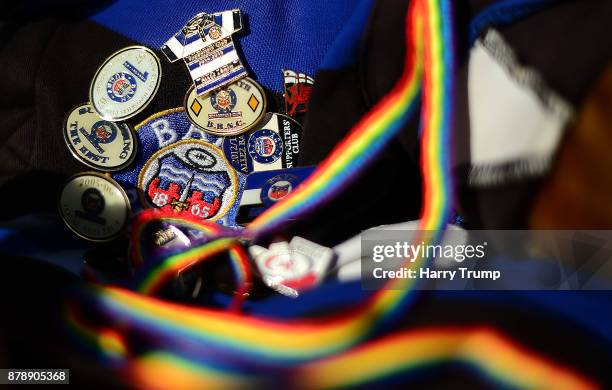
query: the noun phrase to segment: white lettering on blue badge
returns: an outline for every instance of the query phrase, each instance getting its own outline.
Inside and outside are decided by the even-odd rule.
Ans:
[[[160,119],[155,121],[150,125],[157,139],[159,148],[166,146],[177,141],[177,135],[175,131],[171,129],[169,120],[164,119]]]
[[[157,208],[165,210],[173,210],[178,215],[192,216],[213,221],[226,226],[234,227],[239,201],[247,175],[235,171],[220,148],[222,142],[221,138],[211,135],[192,125],[183,110],[173,109],[159,114],[137,126],[137,137],[142,151],[129,169],[112,176],[127,192],[134,211],[146,208]]]

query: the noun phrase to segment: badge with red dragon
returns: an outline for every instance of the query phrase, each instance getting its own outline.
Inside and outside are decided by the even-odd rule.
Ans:
[[[286,109],[286,113],[291,116],[295,116],[306,112],[308,103],[314,83],[314,79],[310,76],[290,70],[283,70],[284,82],[284,95]]]

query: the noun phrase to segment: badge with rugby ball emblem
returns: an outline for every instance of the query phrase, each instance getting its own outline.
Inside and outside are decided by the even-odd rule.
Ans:
[[[141,191],[141,200],[143,204],[165,210],[173,210],[180,216],[184,214],[214,220],[224,216],[229,210],[237,197],[238,187],[238,181],[235,172],[224,163],[224,158],[220,150],[212,144],[199,140],[183,140],[161,149],[148,159],[139,175],[138,186]]]
[[[121,187],[113,180],[101,174],[93,172],[87,172],[73,176],[68,180],[61,193],[59,203],[60,215],[68,227],[75,233],[81,237],[93,241],[109,241],[117,237],[123,230],[127,223],[130,211],[128,199]]]
[[[251,129],[260,122],[264,115],[266,107],[266,100],[264,91],[255,81],[249,78],[244,78],[204,97],[198,97],[193,86],[188,92],[185,101],[185,109],[191,121],[200,128],[212,134],[223,136],[231,136],[243,133]]]
[[[128,124],[120,122],[112,122],[104,120],[95,112],[90,104],[83,104],[74,108],[67,116],[64,125],[64,139],[73,156],[87,166],[104,171],[115,171],[123,169],[131,163],[135,155],[136,148],[135,137],[133,131]]]
[[[223,149],[227,158],[236,170],[246,174],[258,171],[265,171],[296,167],[299,160],[300,146],[302,134],[302,129],[299,123],[293,119],[285,115],[273,113],[268,113],[260,124],[252,132],[233,137],[225,137],[223,144]]]
[[[139,113],[150,103],[157,92],[161,79],[161,66],[158,58],[152,50],[142,46],[131,46],[123,49],[111,55],[101,66],[96,73],[90,86],[89,99],[95,110],[103,119],[110,121],[118,121],[127,119]]]
[[[245,176],[235,171],[228,162],[220,148],[222,139],[203,131],[191,123],[182,109],[173,109],[153,116],[136,127],[136,136],[141,147],[135,161],[129,169],[117,173],[112,176],[126,191],[135,211],[145,208],[156,208],[174,211],[179,216],[190,216],[215,221],[226,226],[234,226],[240,196],[245,180]]]

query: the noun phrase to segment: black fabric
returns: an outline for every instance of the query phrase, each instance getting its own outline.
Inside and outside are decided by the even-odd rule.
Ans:
[[[0,253],[0,263],[2,267],[0,274],[0,305],[3,314],[0,323],[0,363],[3,368],[70,368],[70,384],[86,388],[128,388],[117,376],[111,372],[109,368],[100,365],[91,352],[79,347],[74,336],[70,336],[62,317],[65,312],[64,299],[66,294],[81,283],[75,276],[62,269],[34,259],[13,256]]]
[[[551,88],[568,100],[575,106],[580,106],[588,91],[597,80],[612,57],[612,23],[612,2],[605,0],[592,0],[590,1],[566,1],[505,27],[501,28],[501,32],[523,63],[537,70]]]

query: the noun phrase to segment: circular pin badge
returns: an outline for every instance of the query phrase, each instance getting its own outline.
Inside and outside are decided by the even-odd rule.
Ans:
[[[61,193],[59,203],[60,215],[69,228],[80,237],[93,241],[109,241],[118,236],[126,225],[130,212],[129,202],[125,193],[117,183],[109,177],[93,172],[85,172],[74,176],[68,180]]]
[[[64,125],[64,139],[70,151],[75,158],[87,166],[104,171],[117,171],[126,167],[133,161],[136,150],[135,134],[128,124],[121,122],[111,122],[103,119],[96,113],[91,104],[87,103],[76,107],[67,115]]]
[[[232,83],[227,86],[204,97],[198,97],[193,86],[188,92],[185,99],[185,109],[190,120],[197,126],[205,131],[218,136],[231,136],[243,133],[251,129],[259,123],[263,117],[266,109],[266,102],[265,93],[261,86],[251,79],[247,77]]]
[[[266,180],[261,190],[260,199],[263,204],[268,207],[279,201],[291,193],[296,188],[299,183],[299,177],[296,175],[288,173],[283,173]]]
[[[161,79],[161,65],[159,59],[153,51],[143,46],[131,46],[123,49],[111,55],[97,71],[90,86],[89,99],[95,110],[103,119],[110,121],[118,121],[130,118],[142,111],[152,100],[158,90]]]
[[[256,128],[249,133],[231,137],[226,137],[223,142],[223,149],[226,157],[237,171],[247,174],[253,172],[275,170],[296,167],[299,159],[302,130],[301,125],[291,117],[282,114],[268,113]]]
[[[157,151],[144,164],[138,176],[138,186],[141,203],[152,208],[159,208],[166,211],[173,211],[179,216],[195,217],[215,221],[225,216],[232,208],[237,201],[240,184],[236,172],[232,169],[219,148],[212,144],[196,139],[189,139],[176,142]]]

